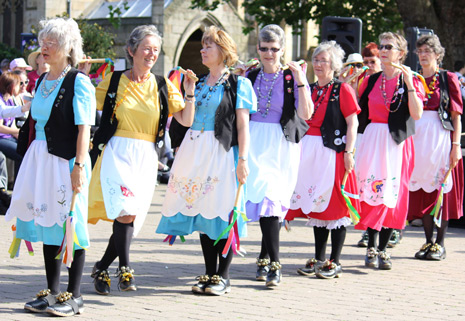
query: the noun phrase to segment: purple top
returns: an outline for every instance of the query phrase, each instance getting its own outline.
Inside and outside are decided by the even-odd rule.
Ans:
[[[15,104],[12,98],[11,98],[6,101],[3,99],[3,95],[0,94],[0,98],[2,103],[7,106],[15,106]],[[9,118],[2,119],[2,123],[4,126],[11,127],[15,118],[11,118],[13,117]],[[0,139],[13,137],[9,134],[8,134],[0,133]]]
[[[263,80],[259,73],[256,79],[255,84],[253,85],[255,93],[257,97],[259,111],[251,115],[251,121],[270,123],[280,123],[280,119],[283,111],[284,96],[283,71],[281,70],[278,75],[273,86],[271,97],[271,103],[268,111],[268,115],[264,116],[268,99],[268,96],[273,79],[275,75],[274,73],[270,74],[263,72],[264,78]],[[295,81],[294,84],[295,108],[298,108],[298,91],[297,84]]]

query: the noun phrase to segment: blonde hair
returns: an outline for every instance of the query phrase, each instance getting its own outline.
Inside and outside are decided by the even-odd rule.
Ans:
[[[407,56],[408,52],[408,44],[406,40],[403,36],[396,33],[390,32],[385,32],[379,35],[379,41],[386,40],[393,40],[397,46],[399,50],[403,52],[404,53],[400,61],[400,62],[404,62]]]
[[[75,20],[72,19],[56,18],[39,21],[42,28],[43,29],[39,32],[38,39],[42,47],[42,42],[44,38],[51,38],[57,41],[58,45],[58,50],[66,55],[68,59],[68,63],[72,66],[76,66],[83,55],[83,44],[81,34],[78,25]]]
[[[238,58],[237,49],[236,44],[230,35],[224,31],[215,26],[207,27],[202,37],[201,43],[203,45],[207,43],[215,43],[219,48],[220,53],[223,61],[226,66],[233,66],[237,62]]]

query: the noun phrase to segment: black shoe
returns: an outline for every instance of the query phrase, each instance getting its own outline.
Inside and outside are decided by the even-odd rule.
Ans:
[[[95,264],[92,271],[91,277],[94,278],[94,287],[97,293],[102,295],[106,295],[110,294],[111,279],[110,279],[108,271],[105,269],[100,271],[97,267],[97,263],[95,263]]]
[[[134,270],[127,266],[123,266],[118,269],[117,270],[117,277],[119,277],[119,279],[118,288],[122,291],[136,291],[137,289],[136,284],[135,286]]]
[[[427,254],[426,257],[427,260],[434,260],[438,261],[442,260],[446,258],[446,251],[444,247],[437,243],[433,244],[435,245],[432,245]]]
[[[369,248],[368,250],[367,248],[367,253],[365,259],[365,266],[367,267],[378,268],[378,252],[373,248]]]
[[[361,240],[357,243],[358,247],[367,247],[368,245],[368,234],[366,230],[362,235],[362,236]]]
[[[43,290],[39,292],[36,296],[38,298],[33,301],[25,303],[24,309],[28,311],[40,313],[41,312],[45,312],[48,307],[56,303],[56,298],[54,294],[53,296],[48,288],[47,290]]]
[[[71,295],[73,293],[66,292],[60,293],[57,297],[57,303],[48,307],[45,311],[53,315],[65,317],[66,316],[72,316],[76,314],[82,314],[84,311],[84,304],[82,296],[75,298]]]
[[[261,259],[257,258],[256,264],[257,264],[256,280],[259,281],[266,281],[266,277],[270,268],[269,266],[270,262],[269,259]]]
[[[205,293],[207,294],[220,296],[231,291],[231,288],[229,279],[225,280],[221,276],[217,275],[213,275],[210,280],[210,284],[205,287]]]
[[[297,269],[297,273],[301,275],[307,276],[311,276],[315,274],[318,267],[319,266],[323,265],[324,262],[316,260],[317,259],[314,258],[307,260],[305,267],[299,268]]]
[[[378,256],[379,260],[378,265],[379,265],[379,269],[384,270],[391,270],[392,268],[392,263],[390,259],[390,255],[384,250],[385,251],[379,251]]]
[[[281,269],[282,267],[280,263],[278,262],[271,262],[270,269],[267,275],[266,280],[266,286],[269,287],[273,287],[277,286],[281,283],[282,277]]]
[[[319,278],[324,279],[338,278],[341,277],[342,273],[342,268],[340,264],[336,264],[332,262],[327,260],[324,264],[324,265],[319,267],[316,272],[316,276]]]
[[[426,259],[426,257],[432,245],[431,243],[425,243],[420,249],[419,251],[415,253],[415,258],[420,259]]]
[[[387,246],[387,247],[392,248],[393,248],[398,244],[400,244],[401,240],[401,233],[400,231],[395,229],[392,234]]]
[[[207,275],[201,275],[197,277],[198,283],[193,286],[192,287],[192,292],[201,294],[205,293],[205,289],[210,283],[210,277]]]
[[[0,200],[7,209],[10,206],[11,202],[11,194],[7,192],[3,187],[1,190],[0,188]]]

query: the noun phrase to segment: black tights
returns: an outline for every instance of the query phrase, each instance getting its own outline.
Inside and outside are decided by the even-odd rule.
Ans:
[[[60,293],[60,279],[61,259],[55,259],[58,254],[59,246],[49,245],[43,244],[43,253],[48,287],[53,295]],[[81,296],[80,289],[81,280],[83,272],[85,260],[85,250],[75,250],[73,261],[70,268],[68,270],[69,279],[67,291],[72,293],[75,298]]]
[[[330,259],[336,264],[340,264],[340,257],[344,243],[346,235],[346,228],[343,226],[339,227],[339,228],[331,230],[331,254]],[[329,231],[326,227],[318,227],[314,226],[315,248],[315,258],[320,261],[325,261],[325,255]]]
[[[113,233],[110,238],[107,248],[101,260],[97,264],[97,268],[101,270],[107,269],[116,258],[119,257],[119,267],[125,266],[129,266],[129,253],[130,245],[132,240],[134,229],[133,222],[125,224],[118,221],[114,219],[113,228]]]
[[[231,248],[226,257],[223,257],[222,252],[226,243],[227,239],[221,239],[215,246],[214,244],[215,240],[210,239],[207,234],[200,234],[200,240],[205,263],[205,274],[209,276],[218,275],[225,279],[229,279],[229,268],[231,264],[233,256],[233,252]],[[217,264],[219,258],[219,265],[217,271]]]
[[[384,251],[386,248],[391,237],[393,230],[392,228],[383,228],[379,231],[369,228],[367,228],[368,236],[368,248],[378,248],[379,251]],[[379,236],[379,244],[377,247],[377,240]]]
[[[261,217],[259,221],[262,233],[262,237],[261,250],[259,257],[261,259],[267,258],[269,256],[271,262],[279,262],[279,235],[282,224],[280,224],[278,217]]]
[[[426,243],[430,243],[433,244],[433,236],[435,224],[433,215],[425,214],[422,218],[424,230],[425,231]],[[444,241],[447,230],[448,225],[448,221],[442,220],[441,223],[441,227],[436,227],[437,231],[436,243],[437,243],[442,246],[444,246]]]

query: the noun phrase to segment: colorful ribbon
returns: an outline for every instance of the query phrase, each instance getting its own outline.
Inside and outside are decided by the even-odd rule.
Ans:
[[[10,258],[19,257],[21,239],[16,237],[16,226],[12,224],[13,240],[8,251],[9,255],[10,253]],[[33,256],[34,254],[33,248],[31,242],[25,240],[25,243],[28,250],[29,255]]]
[[[105,77],[107,67],[111,66],[110,67],[110,71],[113,72],[114,70],[114,62],[109,58],[105,58],[105,63],[97,69],[97,70],[95,74],[90,74],[89,76],[91,79],[96,78],[98,78],[101,74],[103,80]]]
[[[347,170],[344,175],[343,180],[341,186],[341,192],[344,199],[349,210],[349,212],[351,219],[354,224],[358,223],[360,219],[360,215],[352,204],[350,198],[349,200],[349,196],[354,199],[358,199],[360,197],[357,195],[351,194],[344,191],[346,181],[347,181],[348,176],[349,172]]]
[[[169,235],[162,241],[165,242],[169,242],[170,247],[171,246],[173,245],[175,241],[177,236],[175,235]],[[184,244],[185,240],[184,236],[180,235],[179,237],[182,243],[183,242]]]

